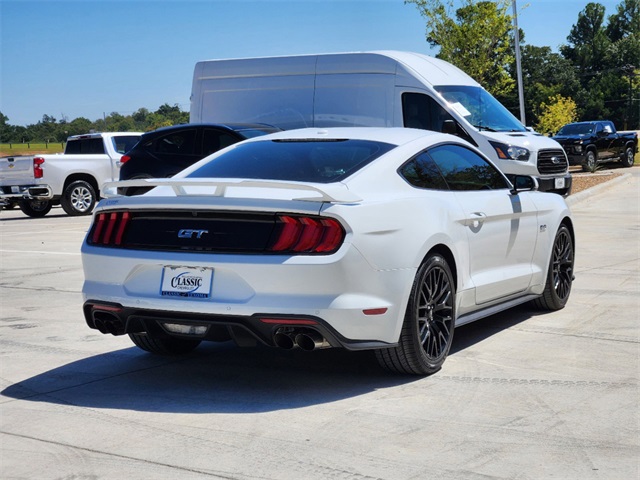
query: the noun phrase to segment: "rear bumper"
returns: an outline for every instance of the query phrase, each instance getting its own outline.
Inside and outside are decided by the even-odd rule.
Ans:
[[[382,341],[348,340],[321,318],[309,315],[290,315],[256,314],[247,316],[234,315],[207,314],[188,312],[176,312],[126,307],[119,304],[90,300],[83,305],[84,318],[88,326],[105,334],[121,335],[133,333],[146,333],[155,337],[175,336],[210,341],[221,341],[229,337],[245,339],[250,338],[265,345],[277,347],[277,335],[284,329],[316,332],[328,342],[327,346],[358,350],[391,346]],[[182,335],[173,333],[167,328],[173,324],[186,325],[196,327],[206,327],[205,333]]]
[[[237,327],[250,332],[263,343],[271,345],[272,331],[285,326],[287,322],[262,324],[261,318],[275,318],[316,319],[313,327],[334,345],[352,349],[372,348],[397,342],[409,294],[416,272],[415,268],[380,270],[372,267],[354,247],[345,244],[339,252],[328,256],[306,257],[229,255],[133,251],[90,246],[85,243],[81,249],[85,278],[82,292],[87,305],[113,305],[120,310],[117,330],[121,333],[136,333],[135,329],[152,324],[158,325],[158,319],[170,319],[175,323],[192,322],[212,325]],[[213,281],[209,299],[162,295],[161,286],[166,265],[212,268]],[[91,312],[85,308],[85,317],[90,327],[97,328],[91,321]]]
[[[53,197],[53,191],[49,185],[11,185],[9,186],[4,186],[0,187],[0,203],[7,203],[11,201],[28,200],[51,200]]]

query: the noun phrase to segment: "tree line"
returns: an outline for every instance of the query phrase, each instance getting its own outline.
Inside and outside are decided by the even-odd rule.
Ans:
[[[559,52],[555,54],[550,47],[527,45],[523,31],[519,30],[526,124],[545,134],[554,133],[563,125],[572,121],[604,119],[612,120],[618,129],[640,129],[640,0],[622,0],[612,15],[606,17],[604,5],[594,2],[589,3],[579,14]],[[437,57],[454,64],[473,77],[520,119],[513,26],[512,0],[404,0],[408,4],[414,4],[426,21],[426,42],[438,50]],[[163,104],[153,113],[143,107],[126,117],[116,112],[95,121],[80,117],[70,121],[46,115],[38,123],[25,126],[11,126],[8,118],[0,112],[0,142],[63,142],[68,136],[91,131],[148,131],[165,126],[188,122],[189,114],[176,105]]]
[[[563,124],[579,120],[610,119],[620,129],[640,129],[640,0],[623,0],[616,7],[614,13],[607,17],[604,6],[596,2],[588,3],[579,14],[559,52],[555,54],[549,46],[526,45],[525,32],[519,31],[526,124],[543,133],[555,133]],[[426,21],[426,42],[439,49],[437,57],[454,64],[478,81],[517,117],[521,118],[518,95],[512,0],[481,1],[463,0],[456,9],[453,0],[404,0],[409,4],[414,4]],[[554,15],[551,5],[549,15]]]
[[[71,121],[64,118],[58,120],[53,116],[45,114],[40,122],[25,126],[15,126],[10,124],[7,116],[0,112],[0,143],[45,143],[64,142],[68,136],[88,133],[92,130],[97,132],[120,131],[135,131],[144,132],[167,126],[189,122],[189,113],[182,111],[179,105],[162,104],[156,111],[152,112],[145,108],[141,108],[130,115],[124,115],[114,112],[100,119],[93,121],[83,117],[79,117]]]

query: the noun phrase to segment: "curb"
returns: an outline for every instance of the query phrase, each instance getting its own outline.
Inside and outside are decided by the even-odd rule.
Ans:
[[[592,196],[597,194],[606,189],[631,177],[631,173],[625,173],[609,181],[600,184],[586,190],[584,190],[574,195],[569,195],[564,201],[569,205],[573,205],[582,201]]]

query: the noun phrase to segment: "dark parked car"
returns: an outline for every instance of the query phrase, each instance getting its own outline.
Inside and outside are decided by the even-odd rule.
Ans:
[[[203,158],[221,149],[243,140],[279,131],[278,128],[262,124],[183,124],[159,129],[144,134],[136,145],[121,158],[120,180],[128,180],[150,178],[163,178],[172,176]],[[119,192],[129,196],[144,193],[148,188],[131,187],[120,189]]]

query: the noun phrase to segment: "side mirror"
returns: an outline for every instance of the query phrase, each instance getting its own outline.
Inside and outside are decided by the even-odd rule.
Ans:
[[[520,192],[527,191],[533,191],[538,190],[539,185],[537,181],[534,177],[523,175],[515,175],[512,180],[513,187],[510,191],[512,195],[516,195]]]
[[[445,120],[442,125],[442,133],[457,135],[458,132],[456,123],[452,120]]]

